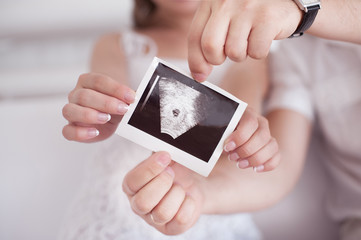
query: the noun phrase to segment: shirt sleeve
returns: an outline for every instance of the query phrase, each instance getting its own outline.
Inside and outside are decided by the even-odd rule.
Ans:
[[[286,109],[298,112],[312,121],[314,117],[311,91],[308,82],[312,81],[309,68],[310,64],[307,60],[306,52],[299,51],[299,47],[294,39],[284,40],[278,44],[277,48],[271,51],[269,60],[270,66],[270,87],[268,96],[265,102],[265,114],[277,109]]]

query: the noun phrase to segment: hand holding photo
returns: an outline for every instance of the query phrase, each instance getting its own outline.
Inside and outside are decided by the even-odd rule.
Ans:
[[[165,151],[169,152],[173,160],[204,176],[208,176],[223,151],[224,140],[234,131],[247,105],[243,102],[222,89],[208,82],[199,83],[175,67],[158,58],[154,58],[136,92],[136,100],[122,119],[116,133],[153,151]]]

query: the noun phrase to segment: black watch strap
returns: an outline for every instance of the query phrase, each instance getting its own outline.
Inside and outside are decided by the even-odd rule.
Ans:
[[[305,31],[309,28],[310,28],[316,17],[319,9],[320,9],[320,5],[314,5],[316,6],[311,6],[307,8],[308,11],[304,13],[304,15],[302,21],[295,31],[289,38],[302,36],[304,32]]]

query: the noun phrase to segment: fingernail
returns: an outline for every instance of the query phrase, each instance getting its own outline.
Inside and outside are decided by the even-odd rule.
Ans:
[[[126,102],[131,103],[133,103],[135,99],[135,92],[131,91],[127,91],[124,96],[124,100],[125,98]]]
[[[233,153],[228,155],[228,159],[231,161],[237,161],[235,160],[239,159],[239,155],[237,153]]]
[[[170,154],[164,153],[162,154],[159,156],[158,156],[157,160],[158,164],[159,164],[163,167],[165,167],[169,165],[171,161],[171,159],[169,155]]]
[[[128,105],[122,102],[120,102],[118,106],[118,109],[117,109],[120,114],[124,114],[128,111],[129,107]]]
[[[232,141],[228,143],[227,143],[224,148],[224,151],[228,152],[233,151],[236,147],[236,143]]]
[[[258,165],[260,166],[253,167],[253,170],[256,172],[262,172],[264,169],[264,165]]]
[[[156,221],[153,216],[151,212],[150,214],[150,217],[152,221],[155,225],[161,225],[164,223]]]
[[[174,177],[175,175],[175,174],[172,168],[168,166],[168,168],[167,166],[165,170],[170,176]]]
[[[237,167],[241,169],[247,168],[249,165],[249,161],[247,160],[241,160],[237,162]]]
[[[207,76],[206,74],[198,73],[193,73],[192,75],[195,80],[201,82],[205,81],[207,77]]]
[[[111,119],[111,115],[109,114],[103,113],[99,113],[98,116],[98,121],[103,122],[107,122]]]
[[[88,132],[88,137],[93,138],[99,135],[99,131],[96,129],[89,129]]]

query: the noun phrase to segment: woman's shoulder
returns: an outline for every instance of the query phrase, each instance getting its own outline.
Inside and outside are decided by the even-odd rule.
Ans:
[[[126,29],[121,31],[105,34],[99,37],[96,41],[94,47],[94,52],[98,51],[104,53],[109,52],[107,53],[112,53],[127,52],[127,49],[132,48],[135,46],[141,47],[140,46],[145,44],[149,45],[151,41],[146,35],[141,32],[138,32],[132,29]]]
[[[110,33],[100,36],[95,42],[94,47],[94,51],[100,51],[102,52],[106,50],[114,50],[115,48],[119,48],[119,40],[121,36],[121,33]]]
[[[132,58],[151,56],[155,56],[156,55],[158,51],[158,47],[155,41],[149,35],[147,31],[136,30],[132,29],[126,29],[128,30],[123,30],[118,36],[118,44],[123,48],[126,55],[128,56],[132,56]]]
[[[92,71],[105,73],[110,76],[116,79],[123,79],[126,67],[126,60],[127,56],[124,53],[124,49],[120,46],[119,42],[120,34],[118,33],[110,33],[100,36],[95,42],[93,48],[91,59],[91,69]]]

